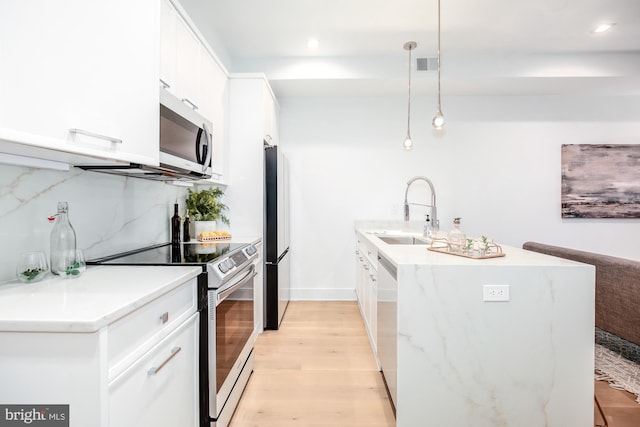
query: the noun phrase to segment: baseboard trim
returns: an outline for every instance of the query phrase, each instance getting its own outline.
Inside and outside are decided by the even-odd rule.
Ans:
[[[306,289],[291,289],[290,300],[307,301],[305,300],[313,301],[356,301],[355,289],[319,288],[308,288]]]

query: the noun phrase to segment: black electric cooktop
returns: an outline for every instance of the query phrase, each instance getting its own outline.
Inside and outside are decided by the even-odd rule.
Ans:
[[[175,244],[167,243],[100,258],[88,261],[88,264],[125,265],[202,265],[212,262],[225,255],[228,255],[248,245],[249,244],[243,243],[211,242],[196,242],[194,243],[187,243]]]

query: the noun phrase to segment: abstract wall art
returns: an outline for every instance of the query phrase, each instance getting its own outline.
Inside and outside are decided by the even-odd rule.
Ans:
[[[562,166],[561,201],[563,218],[640,218],[640,144],[564,144],[562,148],[561,160]]]

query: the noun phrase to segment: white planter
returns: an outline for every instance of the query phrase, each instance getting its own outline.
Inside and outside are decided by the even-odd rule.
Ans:
[[[211,232],[216,230],[217,228],[217,221],[194,221],[194,233],[191,238],[197,239],[201,232]]]

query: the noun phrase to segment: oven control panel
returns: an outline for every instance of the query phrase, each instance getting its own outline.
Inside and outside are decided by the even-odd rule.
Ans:
[[[237,270],[246,267],[253,259],[257,257],[257,248],[253,245],[248,245],[238,250],[223,258],[218,261],[214,262],[212,266],[214,271],[219,278],[222,279],[233,274]]]

